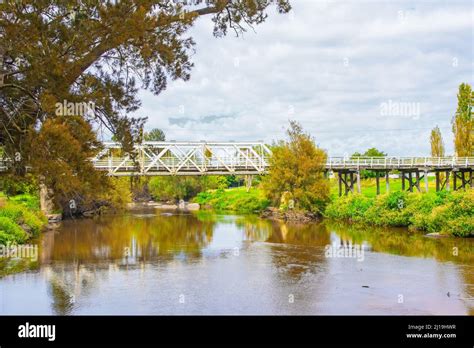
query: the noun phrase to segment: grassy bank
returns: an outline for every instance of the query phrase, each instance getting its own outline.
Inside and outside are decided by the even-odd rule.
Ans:
[[[40,231],[47,223],[47,219],[40,211],[38,198],[34,196],[25,194],[7,198],[2,194],[0,192],[0,244],[4,245],[8,243],[24,243],[30,238],[39,235]]]
[[[369,178],[361,180],[361,194],[368,197],[376,197],[376,178]],[[402,180],[399,178],[389,178],[390,188],[390,192],[402,191]],[[337,178],[330,178],[331,186],[331,194],[334,198],[338,196],[338,182]],[[436,191],[436,183],[434,177],[428,177],[428,183],[429,191]],[[381,177],[380,180],[380,193],[383,194],[387,193],[386,188],[385,178]],[[420,184],[422,192],[425,192],[425,185],[424,181]],[[452,179],[451,184],[452,186]]]
[[[254,188],[252,188],[248,193],[244,187],[238,187],[240,188],[227,189],[207,190],[209,191],[199,193],[193,200],[195,202],[217,211],[229,211],[247,214],[261,211],[270,205],[270,201],[266,199],[261,190]]]
[[[425,231],[429,233],[436,232],[463,237],[474,236],[474,190],[450,192],[408,193],[399,191],[374,197],[368,197],[362,194],[353,194],[333,199],[330,204],[326,207],[325,216],[330,218],[347,220],[358,223],[385,226],[402,226]]]
[[[333,194],[330,202],[326,207],[324,216],[336,220],[344,220],[363,225],[407,227],[429,233],[438,232],[444,234],[462,237],[469,237],[474,236],[474,190],[450,192],[443,191],[439,192],[417,193],[394,191],[376,196],[369,189],[369,193],[356,194],[340,197]],[[206,207],[218,211],[230,211],[238,213],[253,213],[262,211],[270,205],[270,201],[266,199],[262,191],[257,188],[253,188],[247,193],[244,187],[239,188],[212,190],[200,193],[192,200]],[[370,187],[370,181],[366,181],[364,185]]]

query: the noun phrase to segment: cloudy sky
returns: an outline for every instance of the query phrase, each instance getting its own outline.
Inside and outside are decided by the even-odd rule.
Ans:
[[[456,109],[457,88],[461,82],[473,83],[474,19],[473,3],[469,1],[429,1],[293,0],[291,14],[279,15],[273,7],[266,22],[238,38],[231,31],[226,38],[213,38],[211,17],[201,18],[188,34],[196,40],[196,52],[192,59],[195,65],[190,81],[172,81],[163,93],[156,97],[147,91],[141,92],[142,107],[136,115],[149,117],[147,129],[158,127],[164,130],[168,140],[264,140],[270,142],[284,137],[289,118],[297,120],[313,135],[317,143],[333,156],[344,155],[376,147],[392,155],[429,155],[429,133],[436,124],[441,128],[448,154],[453,151],[450,121]]]

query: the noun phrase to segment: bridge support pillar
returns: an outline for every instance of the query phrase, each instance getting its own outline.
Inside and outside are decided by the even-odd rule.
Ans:
[[[342,196],[342,173],[340,172],[337,173],[338,181],[338,185],[339,191],[338,189],[339,195],[339,197]]]
[[[249,192],[252,186],[253,176],[251,175],[247,175],[246,174],[245,179],[246,192]]]
[[[349,188],[347,183],[348,181],[348,174],[346,171],[344,174],[344,179],[343,181],[345,185],[345,190],[344,188],[345,194],[346,195],[347,195],[349,191]]]
[[[440,170],[436,171],[436,191],[440,191],[444,189],[447,191],[451,190],[450,189],[450,171],[443,170]]]
[[[469,187],[472,187],[472,171],[470,170],[461,170],[457,171],[453,171],[453,190],[465,189]],[[460,185],[458,185],[458,181],[457,179],[461,180],[460,181]]]
[[[418,171],[415,172],[416,180],[415,187],[417,188],[418,192],[421,192],[420,185],[420,172]]]
[[[424,175],[425,193],[426,192],[430,191],[429,190],[428,172],[428,171],[425,170]]]
[[[406,187],[405,184],[405,179],[408,183],[408,187],[407,191],[412,192],[414,191],[414,188],[416,188],[418,192],[421,192],[420,184],[421,180],[425,178],[427,173],[426,171],[424,175],[420,176],[420,172],[417,168],[413,173],[411,170],[407,172],[408,171],[401,171],[402,179],[402,189],[404,192]]]
[[[385,173],[386,189],[386,193],[389,193],[390,189],[389,176],[389,171],[386,171]]]
[[[375,179],[376,177],[376,195],[379,195],[380,193],[380,182],[378,172],[375,172],[376,175]]]
[[[356,174],[357,180],[357,192],[360,193],[361,193],[361,185],[360,170],[357,170]]]
[[[343,192],[343,190],[342,186],[344,185],[344,195],[348,195],[349,192],[354,192],[354,186],[358,180],[358,175],[356,170],[356,172],[349,170],[339,170],[341,171],[337,171],[339,192],[339,196],[342,196]],[[359,190],[360,181],[360,177],[359,179],[358,190]]]

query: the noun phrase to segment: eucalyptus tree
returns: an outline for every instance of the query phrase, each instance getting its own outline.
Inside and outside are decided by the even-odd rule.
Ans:
[[[0,5],[0,144],[10,158],[19,153],[20,160],[15,175],[23,174],[21,170],[35,156],[37,161],[61,161],[61,166],[67,166],[69,157],[57,158],[62,154],[40,147],[49,145],[47,137],[41,137],[41,142],[35,141],[41,133],[58,135],[57,129],[69,132],[71,137],[81,136],[88,141],[79,147],[84,154],[84,160],[97,145],[92,137],[85,135],[99,125],[105,127],[123,144],[125,151],[131,151],[133,143],[139,138],[145,119],[127,116],[141,106],[137,94],[140,89],[147,89],[157,95],[165,89],[170,80],[190,78],[193,65],[190,57],[197,47],[189,32],[199,17],[210,16],[214,25],[213,34],[219,38],[231,31],[237,35],[265,21],[269,10],[276,7],[278,12],[285,13],[291,9],[288,0],[222,0],[204,1],[158,0],[124,0],[110,1],[88,0],[3,0]],[[58,106],[68,104],[77,105],[84,103],[90,106],[84,113],[72,107],[66,114],[57,112]],[[70,167],[55,175],[78,175],[83,171],[76,167]],[[75,156],[72,162],[78,165],[83,162]],[[63,135],[54,141],[69,138]],[[46,130],[47,125],[53,127],[53,131]]]

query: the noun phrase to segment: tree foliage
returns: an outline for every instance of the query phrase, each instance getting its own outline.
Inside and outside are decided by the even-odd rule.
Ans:
[[[384,157],[388,154],[373,147],[367,150],[362,154],[358,152],[355,152],[352,156],[353,158],[362,157]],[[385,175],[383,174],[385,173],[368,170],[360,170],[360,175],[362,179],[373,178],[377,176],[381,177]]]
[[[94,129],[103,125],[122,143],[124,151],[133,155],[133,144],[140,139],[145,118],[132,118],[127,115],[141,107],[137,94],[140,89],[147,89],[157,95],[165,89],[169,80],[179,79],[188,80],[193,66],[190,56],[194,53],[195,42],[187,33],[200,16],[210,15],[214,24],[214,36],[223,36],[230,28],[237,34],[243,33],[247,27],[262,23],[271,4],[275,4],[280,13],[289,12],[288,0],[251,0],[221,0],[193,2],[162,0],[128,0],[112,1],[90,0],[23,0],[19,1],[0,1],[0,145],[10,159],[20,154],[21,161],[15,162],[14,175],[24,175],[26,165],[35,165],[34,170],[60,191],[58,202],[79,189],[78,183],[87,177],[82,193],[101,186],[95,185],[102,179],[86,172],[91,169],[86,158],[99,148],[91,145],[95,136]],[[58,120],[57,106],[63,102],[93,105],[93,112],[68,114],[65,120]],[[72,151],[84,151],[75,155]],[[86,144],[80,145],[81,138]]]
[[[165,177],[155,177],[151,179],[148,185],[149,187],[150,193],[154,200],[161,201],[175,201],[181,199],[188,200],[196,196],[200,192],[212,189],[219,189],[221,190],[227,188],[229,184],[225,176],[209,176],[195,177],[191,176],[189,177],[183,176],[169,176]]]
[[[102,145],[97,141],[88,123],[80,117],[59,117],[46,120],[42,128],[38,131],[31,130],[28,145],[29,158],[28,162],[32,165],[33,171],[40,179],[43,184],[54,192],[54,202],[57,207],[70,207],[69,201],[74,200],[74,206],[91,204],[92,199],[105,191],[110,186],[104,172],[95,171],[90,159]]]
[[[470,85],[463,82],[459,87],[459,91],[457,96],[458,100],[458,106],[454,117],[452,121],[452,127],[454,135],[454,146],[456,155],[461,157],[474,155],[474,121],[472,115],[472,110],[474,106],[474,93]]]
[[[373,147],[367,150],[362,154],[358,152],[356,152],[351,156],[354,157],[383,157],[387,156],[387,154]]]
[[[161,129],[155,128],[149,132],[145,132],[144,135],[144,140],[147,141],[165,141],[166,139],[165,134]]]
[[[441,133],[441,132],[438,126],[436,126],[431,132],[430,142],[431,146],[431,156],[436,157],[441,157],[445,156],[445,150],[443,140]]]
[[[283,194],[287,191],[290,193],[295,203],[295,207],[316,212],[321,212],[324,205],[329,197],[329,181],[324,178],[324,169],[327,157],[326,152],[316,146],[312,137],[303,131],[301,125],[291,120],[289,129],[287,130],[288,140],[278,142],[272,149],[272,155],[270,159],[270,167],[269,172],[262,182],[263,188],[267,196],[274,204],[278,205]]]
[[[20,151],[21,142],[30,126],[42,123],[54,114],[56,104],[64,101],[93,103],[96,107],[93,115],[83,116],[87,122],[103,123],[130,151],[132,142],[138,138],[144,119],[132,119],[126,115],[141,106],[137,96],[139,88],[149,89],[156,95],[165,89],[169,79],[189,79],[192,66],[190,56],[194,51],[194,40],[185,34],[200,16],[213,15],[215,37],[225,35],[230,28],[241,34],[247,25],[261,24],[265,19],[267,8],[274,2],[269,0],[242,1],[232,0],[218,0],[203,2],[197,6],[189,2],[162,0],[123,0],[119,1],[81,0],[70,1],[54,0],[24,0],[20,1],[4,1],[0,3],[0,71],[3,81],[0,98],[2,109],[1,116],[5,126],[1,130],[1,141],[13,146],[13,152]],[[290,8],[287,0],[280,0],[276,2],[279,12],[288,12]]]

